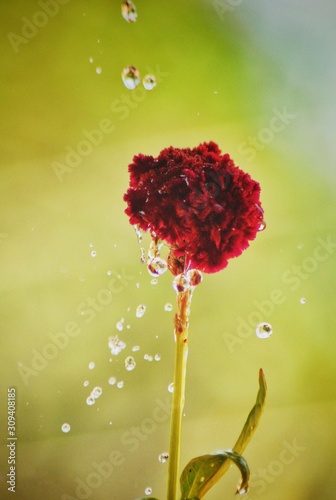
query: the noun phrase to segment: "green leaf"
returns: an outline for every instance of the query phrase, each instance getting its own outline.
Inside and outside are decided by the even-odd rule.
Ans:
[[[229,460],[235,463],[240,470],[242,475],[242,482],[237,488],[237,492],[241,493],[241,494],[246,492],[248,487],[249,469],[246,460],[240,455],[235,452],[228,450],[216,454],[200,456],[191,460],[185,468],[181,476],[181,488],[182,500],[198,500],[202,498],[209,489],[207,486],[209,482],[213,485],[212,479],[219,470],[225,461]]]
[[[193,459],[188,464],[183,471],[180,479],[182,500],[199,500],[217,483],[230,467],[233,460],[240,469],[242,473],[243,480],[238,491],[242,494],[247,491],[247,487],[246,476],[248,469],[246,462],[241,455],[252,437],[257,427],[265,405],[266,395],[266,382],[263,371],[260,368],[259,375],[259,390],[257,396],[256,403],[249,414],[242,431],[238,439],[233,448],[233,452],[224,452],[218,455],[207,455]],[[234,455],[228,456],[229,453]]]

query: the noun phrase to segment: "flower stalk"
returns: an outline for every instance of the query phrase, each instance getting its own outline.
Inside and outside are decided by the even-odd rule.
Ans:
[[[190,303],[192,295],[192,290],[188,290],[177,293],[177,312],[175,316],[175,330],[174,328],[175,343],[174,388],[172,402],[170,430],[170,445],[168,467],[168,477],[167,500],[176,500],[178,488],[180,457],[181,435],[182,419],[185,397],[185,387],[188,347],[188,328],[190,307]]]

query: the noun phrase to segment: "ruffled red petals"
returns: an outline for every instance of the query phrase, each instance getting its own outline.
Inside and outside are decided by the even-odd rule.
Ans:
[[[184,257],[189,266],[208,273],[216,272],[226,267],[229,259],[240,255],[255,237],[263,221],[263,213],[260,203],[260,185],[236,166],[227,153],[223,155],[215,142],[209,142],[192,149],[181,149],[170,147],[162,151],[157,158],[140,154],[134,157],[129,167],[130,177],[130,187],[124,196],[128,206],[125,211],[133,225],[137,224],[144,231],[149,231],[168,244],[176,258]]]

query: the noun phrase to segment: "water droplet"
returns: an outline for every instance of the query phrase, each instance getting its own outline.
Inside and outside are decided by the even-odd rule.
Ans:
[[[151,259],[147,265],[148,270],[149,274],[156,277],[156,276],[160,276],[166,272],[168,268],[167,263],[165,260],[159,257],[153,257],[155,258]]]
[[[155,361],[160,361],[161,360],[161,356],[158,352],[154,357]]]
[[[168,392],[173,393],[174,391],[174,384],[173,382],[169,384],[168,387]]]
[[[187,278],[189,281],[191,286],[195,287],[196,286],[200,283],[202,282],[203,278],[202,274],[199,270],[195,269],[194,269],[187,271]]]
[[[141,263],[145,263],[146,261],[146,257],[145,250],[144,248],[140,248],[140,261]]]
[[[164,307],[164,310],[167,311],[172,311],[173,307],[171,303],[166,303]]]
[[[306,298],[302,297],[300,300],[301,305],[302,304],[305,304],[306,302]]]
[[[96,257],[97,253],[97,252],[93,250],[91,253],[91,255],[94,259]]]
[[[119,339],[117,335],[115,336],[111,337],[110,336],[108,345],[111,350],[111,354],[116,355],[117,355],[126,347],[126,343]]]
[[[128,356],[125,360],[125,367],[127,371],[131,371],[135,368],[136,364],[135,360],[132,356]]]
[[[140,288],[140,284],[138,281],[136,284],[136,288],[140,289],[138,288]]]
[[[124,84],[127,89],[132,90],[134,89],[139,85],[140,81],[140,75],[138,70],[133,66],[127,66],[122,72],[122,79]]]
[[[153,285],[156,285],[158,282],[159,281],[155,278],[153,278],[150,283]]]
[[[137,224],[133,226],[134,229],[136,234],[138,243],[141,244],[142,240],[142,232],[138,225]]]
[[[100,75],[102,72],[102,68],[98,66],[97,65],[95,72],[96,70],[96,74]]]
[[[94,363],[93,361],[89,363],[88,368],[91,370],[95,368],[95,361]]]
[[[83,386],[86,387],[89,385],[89,381],[87,379],[85,382],[84,380]]]
[[[115,385],[117,381],[116,377],[112,377],[114,376],[110,377],[108,381],[109,385]]]
[[[162,452],[164,453],[161,453],[158,457],[159,462],[162,463],[166,463],[168,461],[169,455],[167,452]]]
[[[263,231],[266,227],[266,223],[263,219],[259,224],[258,229],[258,231]]]
[[[112,275],[112,271],[110,270],[108,270],[107,273],[108,276],[111,276]]]
[[[124,382],[123,381],[119,381],[118,383],[117,381],[117,388],[123,388],[124,384]]]
[[[242,488],[238,487],[237,493],[240,495],[246,494],[248,491],[248,487],[244,487]]]
[[[102,388],[98,386],[97,386],[92,390],[91,395],[91,397],[95,399],[99,398],[101,396],[102,392]]]
[[[124,318],[120,318],[122,319],[118,322],[117,321],[116,327],[118,331],[122,331],[123,330],[124,322]]]
[[[146,306],[143,304],[141,304],[137,307],[136,312],[136,316],[137,318],[141,318],[144,314],[146,310]]]
[[[146,487],[145,492],[146,495],[148,495],[152,494],[152,488],[150,487]]]
[[[142,82],[145,89],[148,90],[152,90],[156,85],[156,80],[154,76],[149,74],[144,77]]]
[[[137,346],[133,346],[132,351],[135,352],[139,351],[140,350],[140,346],[136,345]]]
[[[261,323],[259,323],[256,328],[256,333],[257,337],[261,339],[268,338],[272,335],[273,332],[272,327],[269,323],[263,322]]]
[[[62,432],[67,433],[71,430],[71,428],[70,424],[66,423],[63,423],[61,427]]]
[[[153,356],[149,355],[150,354],[145,354],[144,357],[144,359],[151,362],[152,360],[153,362]]]
[[[184,292],[190,289],[190,284],[189,280],[186,275],[182,273],[182,274],[177,275],[174,279],[173,283],[173,287],[177,293]]]
[[[95,399],[90,395],[86,400],[86,404],[90,406],[95,404]]]
[[[132,23],[136,21],[137,15],[136,8],[134,4],[130,1],[126,1],[122,3],[121,8],[122,16],[127,22]]]
[[[91,56],[89,59],[90,64],[91,62],[92,64],[94,60]]]

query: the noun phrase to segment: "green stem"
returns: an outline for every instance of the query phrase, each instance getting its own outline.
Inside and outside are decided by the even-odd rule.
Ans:
[[[174,390],[172,400],[171,420],[170,429],[170,447],[168,465],[168,483],[167,500],[177,500],[177,489],[179,477],[180,448],[181,436],[182,416],[185,398],[185,386],[188,346],[188,323],[189,309],[191,297],[191,291],[187,291],[178,293],[177,298],[177,313],[175,317],[175,355],[174,378]]]

